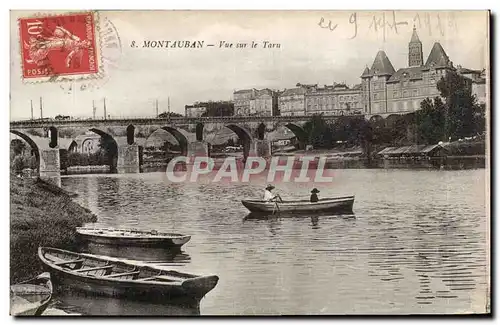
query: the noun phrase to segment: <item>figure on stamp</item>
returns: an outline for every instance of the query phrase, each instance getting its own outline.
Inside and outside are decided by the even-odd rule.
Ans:
[[[74,61],[77,68],[81,62],[83,54],[83,50],[89,48],[92,43],[88,40],[82,40],[77,36],[73,34],[61,26],[57,26],[50,36],[44,36],[40,34],[35,37],[30,37],[29,42],[30,43],[24,42],[24,47],[29,50],[29,59],[26,60],[27,63],[34,64],[41,66],[48,63],[47,57],[50,51],[62,51],[68,53],[65,60],[65,65],[68,69]]]

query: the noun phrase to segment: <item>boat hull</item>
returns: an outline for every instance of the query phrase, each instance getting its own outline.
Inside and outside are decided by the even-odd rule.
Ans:
[[[94,234],[86,232],[84,228],[78,228],[77,231],[80,240],[87,242],[101,245],[116,246],[150,247],[155,248],[180,248],[192,238],[189,236],[182,235],[174,236],[160,236],[160,235],[153,237],[141,236],[141,232],[135,232],[138,234],[134,236],[125,236],[101,234]]]
[[[307,201],[293,201],[280,203],[259,201],[255,200],[242,200],[242,204],[252,213],[267,214],[275,214],[279,213],[294,214],[301,214],[334,213],[338,214],[345,213],[353,213],[354,196],[350,196],[348,197],[343,197],[332,199],[324,199],[314,203]]]
[[[39,316],[43,314],[52,298],[53,286],[49,274],[43,274],[43,278],[38,277],[20,284],[11,285],[11,303],[10,314],[14,316]]]
[[[180,275],[174,280],[162,281],[158,280],[150,281],[140,279],[106,277],[102,275],[78,273],[79,268],[67,269],[57,265],[52,260],[46,259],[44,248],[39,248],[39,258],[50,271],[56,291],[76,290],[87,294],[94,295],[152,301],[170,301],[192,303],[198,302],[218,284],[218,277],[214,275],[210,276],[198,276],[166,270],[150,266],[139,266],[128,262],[85,254],[81,254],[55,249],[49,249],[49,254],[53,251],[60,255],[66,253],[68,257],[62,260],[82,259],[91,264],[101,266],[110,265],[114,268],[119,268],[126,272],[136,270],[142,273],[155,274],[163,276],[170,274]]]
[[[206,289],[202,290],[200,285],[198,288],[187,288],[181,285],[161,286],[152,286],[150,283],[128,282],[119,283],[98,279],[89,278],[83,279],[77,276],[63,272],[50,270],[54,280],[56,291],[71,291],[75,290],[91,295],[119,298],[125,298],[134,300],[155,301],[169,301],[182,304],[196,304],[212,289]],[[204,288],[213,288],[217,284],[218,278],[213,276],[205,278]]]

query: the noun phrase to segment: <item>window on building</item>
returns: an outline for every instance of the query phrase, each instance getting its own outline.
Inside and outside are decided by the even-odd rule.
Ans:
[[[375,98],[373,99],[378,99],[378,94],[376,93],[374,93],[373,97]]]
[[[397,92],[399,91],[394,91],[393,94],[393,98],[398,98],[399,93]]]
[[[403,97],[406,98],[408,97],[408,92],[409,91],[405,90],[403,92]]]
[[[413,92],[413,96],[416,97],[418,96],[418,89],[414,89]]]

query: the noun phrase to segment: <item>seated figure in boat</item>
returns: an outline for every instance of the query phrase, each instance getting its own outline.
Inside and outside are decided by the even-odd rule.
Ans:
[[[264,194],[263,201],[270,202],[283,202],[281,198],[278,194],[273,194],[272,191],[275,187],[272,185],[268,185],[265,189]]]
[[[317,193],[321,192],[316,188],[315,188],[310,192],[312,193],[310,197],[310,202],[313,203],[318,202],[319,200]]]

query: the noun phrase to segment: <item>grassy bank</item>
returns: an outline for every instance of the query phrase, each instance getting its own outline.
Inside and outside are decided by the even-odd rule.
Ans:
[[[18,282],[36,275],[42,271],[42,267],[37,255],[38,246],[45,246],[58,247],[70,250],[76,248],[75,227],[80,226],[86,222],[92,222],[97,219],[89,210],[80,206],[72,200],[69,193],[52,184],[36,179],[19,178],[11,176],[10,182],[10,283]]]

